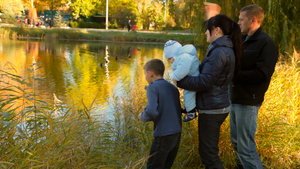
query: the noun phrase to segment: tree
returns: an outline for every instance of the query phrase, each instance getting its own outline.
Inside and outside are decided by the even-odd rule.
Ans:
[[[0,3],[0,10],[2,11],[3,15],[2,14],[3,22],[10,23],[16,24],[16,16],[22,13],[20,12],[23,11],[23,4],[21,0],[1,0]]]
[[[143,26],[144,29],[149,29],[150,24],[149,15],[149,9],[151,4],[151,0],[136,0],[137,12],[138,24]]]
[[[106,2],[103,0],[71,0],[70,6],[71,6],[73,11],[73,15],[76,19],[77,18],[81,16],[86,17],[86,18],[91,16],[95,14],[99,9],[104,8]]]
[[[132,23],[136,23],[136,17],[137,19],[136,12],[136,3],[132,0],[114,0],[109,3],[109,10],[110,18],[110,22],[115,24],[115,27],[122,27],[120,28],[126,27],[127,23],[129,19],[132,20]]]
[[[55,26],[58,27],[65,26],[65,24],[62,15],[61,17],[61,13],[62,12],[58,11],[57,12],[54,19]]]
[[[152,1],[152,2],[149,9],[149,19],[150,23],[154,24],[155,31],[158,28],[162,28],[164,24],[164,18],[163,20],[164,15],[163,10],[163,4],[162,4],[157,1]]]
[[[38,11],[45,10],[50,10],[51,12],[51,26],[50,24],[51,28],[53,26],[54,14],[54,10],[58,10],[60,8],[65,6],[68,1],[69,0],[34,0],[34,5],[37,9]],[[30,0],[24,0],[27,1],[32,1]]]
[[[259,5],[263,8],[265,13],[265,17],[262,25],[263,29],[268,33],[275,42],[282,52],[287,51],[292,52],[294,46],[300,46],[300,41],[296,40],[300,35],[299,27],[300,25],[300,16],[298,15],[300,12],[300,3],[298,3],[294,0],[267,0],[269,1],[261,0],[215,0],[212,2],[219,4],[222,8],[221,13],[228,16],[237,22],[239,14],[240,9],[245,6],[254,3]],[[196,30],[198,33],[197,43],[204,44],[203,37],[204,28],[203,9],[203,4],[202,0],[196,0],[195,4],[198,4],[198,6],[194,6],[194,10],[198,19]]]

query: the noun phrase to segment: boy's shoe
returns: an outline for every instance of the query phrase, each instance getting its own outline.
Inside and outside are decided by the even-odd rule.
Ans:
[[[197,117],[197,116],[196,112],[188,112],[186,116],[184,117],[183,122],[187,122],[192,120]]]

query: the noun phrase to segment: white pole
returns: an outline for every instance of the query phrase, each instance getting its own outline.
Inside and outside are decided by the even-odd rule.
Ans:
[[[108,30],[108,0],[106,0],[106,30]]]
[[[167,0],[165,0],[165,5],[164,18],[164,23],[166,27],[166,22],[167,8]]]

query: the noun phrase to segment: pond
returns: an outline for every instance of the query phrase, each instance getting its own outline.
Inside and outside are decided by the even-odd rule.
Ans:
[[[35,92],[44,100],[50,102],[57,100],[69,106],[75,106],[79,108],[83,108],[83,104],[89,107],[92,103],[98,113],[104,114],[111,109],[110,104],[114,96],[121,96],[124,94],[123,86],[129,83],[134,90],[138,87],[147,85],[143,71],[143,66],[148,60],[156,58],[162,59],[166,66],[166,71],[165,75],[170,76],[170,65],[163,56],[163,44],[116,43],[93,41],[89,42],[59,41],[33,41],[11,40],[0,40],[0,55],[1,61],[0,63],[1,69],[8,70],[24,78],[34,75],[44,80],[36,81],[31,80],[30,83],[35,84]],[[35,63],[38,63],[37,69],[32,73],[27,69],[32,69]],[[112,117],[110,114],[108,118]]]

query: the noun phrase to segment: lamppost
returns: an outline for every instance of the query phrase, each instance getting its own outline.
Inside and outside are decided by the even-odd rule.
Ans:
[[[167,8],[167,0],[165,0],[165,4],[164,15],[164,23],[166,27],[166,22]]]
[[[108,30],[108,0],[106,0],[106,30]]]

